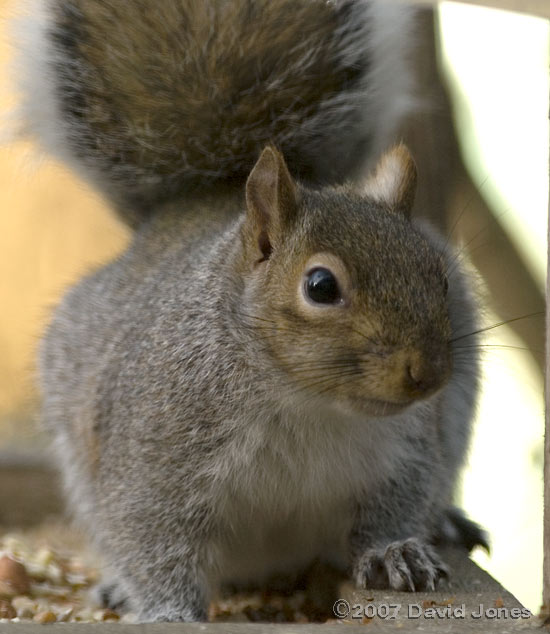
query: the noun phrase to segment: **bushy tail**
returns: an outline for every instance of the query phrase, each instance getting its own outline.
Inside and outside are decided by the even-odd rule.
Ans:
[[[215,182],[242,184],[263,146],[270,142],[281,149],[294,176],[313,184],[337,183],[354,176],[384,141],[406,102],[408,80],[402,64],[410,10],[385,0],[39,0],[24,21],[28,45],[21,47],[25,71],[22,75],[23,116],[27,132],[39,140],[45,150],[70,164],[108,195],[129,222],[135,224],[159,204]]]

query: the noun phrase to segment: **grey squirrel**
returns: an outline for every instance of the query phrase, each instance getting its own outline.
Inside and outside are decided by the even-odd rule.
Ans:
[[[329,560],[349,572],[358,584],[387,586],[398,590],[433,589],[447,568],[432,544],[438,537],[471,546],[486,541],[483,532],[452,506],[452,492],[466,451],[478,384],[476,309],[466,273],[447,243],[430,228],[409,218],[417,177],[413,160],[403,144],[383,152],[406,105],[410,82],[405,64],[412,19],[411,8],[385,0],[51,0],[35,3],[24,23],[29,43],[22,47],[22,111],[28,134],[94,184],[135,232],[127,252],[72,287],[58,307],[41,346],[39,364],[44,423],[53,433],[70,505],[106,559],[115,580],[106,600],[124,597],[143,621],[206,620],[208,599],[221,582],[261,581],[271,575],[304,569],[315,559]]]

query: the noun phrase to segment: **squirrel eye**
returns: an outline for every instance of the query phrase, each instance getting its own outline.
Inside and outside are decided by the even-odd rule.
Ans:
[[[305,282],[305,292],[307,296],[312,302],[322,304],[333,304],[337,303],[341,300],[341,296],[339,287],[335,277],[330,270],[323,268],[315,268],[307,274]]]
[[[444,285],[444,291],[445,295],[447,295],[449,287],[448,277],[446,276],[444,276],[444,281],[443,279]]]

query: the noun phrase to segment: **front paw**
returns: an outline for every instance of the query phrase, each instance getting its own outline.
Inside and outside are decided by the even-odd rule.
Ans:
[[[94,602],[105,608],[119,612],[125,612],[130,610],[130,603],[128,594],[121,583],[115,579],[104,580],[92,590],[92,595]]]
[[[412,591],[425,590],[432,591],[441,577],[447,576],[447,569],[433,548],[415,537],[391,543],[384,547],[367,549],[358,560],[354,568],[354,579],[359,586],[373,588],[390,588],[397,591]]]

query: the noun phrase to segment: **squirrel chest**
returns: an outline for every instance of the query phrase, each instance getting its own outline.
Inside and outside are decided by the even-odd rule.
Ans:
[[[266,403],[264,417],[243,421],[243,433],[238,442],[225,448],[214,488],[223,529],[218,560],[221,564],[222,575],[233,581],[245,581],[292,571],[306,566],[316,559],[344,567],[349,561],[348,542],[359,499],[375,493],[380,484],[391,478],[400,460],[405,460],[408,445],[398,430],[398,425],[407,425],[409,433],[419,424],[411,413],[396,425],[393,421],[359,419],[339,411],[326,403],[310,407],[308,411],[290,408],[268,415],[273,403]]]

